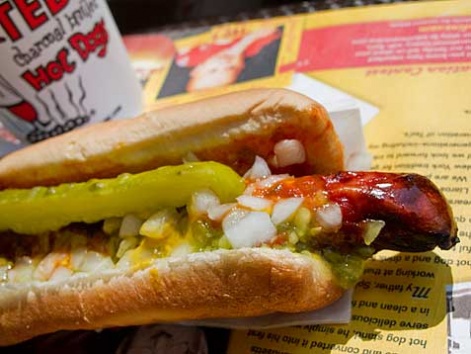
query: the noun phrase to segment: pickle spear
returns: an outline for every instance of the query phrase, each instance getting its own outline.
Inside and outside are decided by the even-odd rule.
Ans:
[[[37,234],[48,231],[54,231],[73,222],[81,222],[92,223],[111,217],[117,217],[132,213],[137,213],[155,210],[162,207],[180,207],[186,205],[194,191],[206,188],[210,189],[217,194],[222,202],[229,202],[242,193],[245,187],[243,179],[235,172],[227,166],[214,162],[198,162],[175,166],[166,166],[154,170],[132,175],[124,174],[112,179],[96,179],[81,183],[62,184],[55,187],[37,187],[30,189],[13,189],[0,191],[0,231],[10,230],[22,234]]]

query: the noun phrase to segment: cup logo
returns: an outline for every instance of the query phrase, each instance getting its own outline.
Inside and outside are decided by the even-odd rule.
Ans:
[[[2,52],[0,71],[0,123],[25,143],[34,143],[66,132],[88,123],[127,117],[137,114],[140,108],[140,86],[129,62],[125,49],[105,1],[95,0],[72,1],[68,0],[38,0],[29,2],[13,0],[0,3],[0,48]]]

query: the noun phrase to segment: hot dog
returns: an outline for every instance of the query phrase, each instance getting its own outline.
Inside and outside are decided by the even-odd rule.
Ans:
[[[334,302],[360,279],[365,260],[381,249],[418,252],[435,248],[450,249],[459,239],[451,210],[438,188],[425,177],[413,174],[344,171],[342,146],[323,108],[306,97],[284,90],[254,90],[224,96],[148,114],[128,121],[103,123],[57,137],[9,155],[0,161],[0,251],[0,345],[8,345],[42,334],[64,329],[88,329],[207,318],[255,316],[275,312],[300,312],[322,308]],[[204,161],[180,162],[196,158]]]

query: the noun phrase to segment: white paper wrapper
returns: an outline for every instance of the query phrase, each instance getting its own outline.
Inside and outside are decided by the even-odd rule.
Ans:
[[[203,326],[236,329],[261,329],[285,327],[298,325],[321,324],[340,324],[349,323],[351,316],[351,308],[352,290],[345,292],[343,297],[333,304],[323,309],[316,311],[293,314],[280,313],[276,313],[262,316],[245,318],[228,318],[192,321],[181,323],[190,326]]]
[[[344,156],[346,164],[346,169],[352,171],[358,171],[371,169],[372,157],[366,148],[361,121],[360,112],[359,108],[352,105],[335,110],[331,109],[329,114],[335,129],[344,147]]]
[[[291,85],[287,88],[298,92],[307,96],[323,105],[328,112],[337,133],[345,148],[346,170],[367,170],[371,167],[372,158],[367,150],[363,132],[363,126],[373,119],[379,112],[378,108],[370,104],[303,74],[294,74]]]

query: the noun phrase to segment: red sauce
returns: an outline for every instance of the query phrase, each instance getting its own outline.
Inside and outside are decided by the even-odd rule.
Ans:
[[[320,176],[304,176],[306,177],[294,178],[289,178],[282,181],[269,188],[259,188],[255,190],[253,194],[256,196],[274,200],[296,197],[300,197],[305,198],[304,203],[305,206],[312,209],[320,206],[328,202],[324,179]]]
[[[341,172],[328,176],[321,176],[315,175],[296,179],[292,178],[284,180],[269,188],[261,188],[256,190],[254,194],[261,197],[272,199],[295,197],[305,197],[305,206],[312,207],[320,206],[328,202],[338,203],[342,212],[342,230],[346,234],[358,234],[361,223],[369,219],[386,221],[386,225],[375,243],[378,249],[384,248],[405,251],[423,251],[433,249],[437,245],[444,249],[449,249],[458,241],[456,227],[451,211],[446,201],[436,186],[427,178],[414,174],[403,174],[372,172]]]

